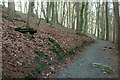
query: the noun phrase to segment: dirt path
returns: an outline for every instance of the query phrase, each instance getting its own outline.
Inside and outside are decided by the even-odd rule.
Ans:
[[[72,63],[67,67],[60,72],[56,74],[56,78],[69,78],[67,77],[72,78],[117,78],[118,76],[118,55],[116,50],[114,44],[110,43],[111,42],[105,41],[97,40],[93,45],[89,47],[83,52],[82,53],[79,59],[78,59],[73,63]],[[116,70],[115,72],[111,74],[105,73],[104,73],[100,70],[102,69],[96,68],[91,65],[93,62],[105,64],[109,66],[110,66]],[[104,47],[108,47],[105,49],[104,51]],[[109,47],[112,47],[112,49],[109,49]]]

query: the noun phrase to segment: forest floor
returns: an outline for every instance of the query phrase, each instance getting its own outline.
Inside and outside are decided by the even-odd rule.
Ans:
[[[7,12],[6,10],[2,10],[2,17],[1,21],[2,27],[2,40],[1,39],[0,41],[2,41],[2,66],[3,71],[2,72],[3,78],[51,78],[58,77],[73,77],[80,78],[101,77],[99,78],[106,77],[117,77],[117,57],[118,56],[116,51],[114,45],[106,41],[96,41],[94,44],[94,41],[91,37],[85,36],[86,35],[82,36],[77,35],[75,30],[69,29],[64,27],[59,24],[55,24],[51,27],[50,28],[50,24],[45,22],[45,20],[41,20],[40,26],[35,25],[37,24],[35,23],[39,21],[32,17],[30,17],[30,27],[36,28],[38,32],[31,36],[14,30],[16,29],[14,28],[24,26],[26,25],[26,23],[27,15],[17,12],[15,18],[13,22],[8,21],[7,18]],[[95,62],[102,63],[108,65],[112,67],[116,70],[116,72],[112,73],[113,75],[104,74],[97,68],[95,68],[90,64]],[[63,58],[59,60],[58,57],[59,57],[57,53],[61,52]],[[112,47],[112,49],[108,49],[108,48],[104,51],[103,49],[105,46],[108,47]],[[53,39],[51,40],[56,42],[52,43],[48,38]],[[93,44],[91,47],[90,44]],[[88,48],[87,49],[87,50],[84,49]],[[63,70],[62,71],[62,72],[59,71]]]
[[[14,18],[13,22],[8,21],[7,19],[8,13],[7,15],[7,10],[2,10],[2,19],[0,18],[2,26],[2,40],[0,40],[2,43],[2,77],[5,78],[49,78],[69,64],[73,62],[77,57],[78,55],[82,55],[79,53],[92,43],[95,41],[91,38],[87,36],[81,36],[77,35],[75,30],[69,29],[62,26],[58,24],[53,24],[52,28],[51,26],[50,28],[50,24],[45,22],[46,21],[42,19],[42,20],[39,27],[38,25],[37,27],[36,22],[39,21],[32,17],[30,17],[30,27],[36,28],[38,32],[33,35],[29,35],[21,33],[22,32],[15,31],[15,28],[23,26],[26,26],[26,23],[27,15],[23,14],[19,12],[16,12],[16,16]],[[58,57],[62,57],[62,59],[60,58]]]
[[[114,44],[107,41],[97,40],[94,44],[88,47],[85,51],[81,53],[81,57],[80,55],[79,58],[71,64],[67,65],[69,66],[67,67],[58,73],[56,74],[56,78],[118,78],[118,53],[116,49]],[[103,71],[101,71],[103,70],[99,68],[95,68],[93,65],[92,67],[92,63],[96,63],[105,64],[108,66],[110,66],[116,71],[114,72],[110,74],[111,73],[107,73]]]

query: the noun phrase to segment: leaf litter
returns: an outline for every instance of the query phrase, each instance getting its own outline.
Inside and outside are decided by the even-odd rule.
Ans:
[[[66,52],[70,50],[75,48],[75,46],[80,45],[81,45],[83,41],[91,42],[93,40],[89,37],[85,36],[80,36],[76,35],[76,32],[70,29],[62,27],[63,26],[58,25],[57,24],[55,28],[49,27],[49,24],[44,23],[40,26],[38,28],[35,24],[35,20],[34,18],[32,19],[31,20],[30,26],[37,28],[38,32],[33,35],[33,37],[30,37],[26,35],[15,30],[16,27],[24,26],[25,24],[24,22],[16,21],[14,21],[14,23],[8,21],[4,18],[2,18],[2,27],[3,31],[2,38],[2,61],[3,65],[2,66],[3,70],[3,74],[11,77],[12,78],[16,78],[18,77],[23,78],[31,76],[34,77],[44,77],[46,78],[51,77],[57,72],[62,69],[70,63],[74,61],[71,60],[74,60],[75,56],[70,56],[65,59],[64,58],[64,62],[58,62],[58,60],[56,58],[56,54],[52,51],[50,49],[54,44],[49,41],[48,38],[49,37],[50,37],[56,40],[60,45],[62,49]],[[37,70],[38,65],[35,61],[36,56],[37,58],[38,56],[40,61],[42,64],[43,62],[45,67],[41,74],[37,76],[35,76],[35,67]],[[34,50],[37,50],[44,53],[37,55]],[[22,19],[24,19],[25,20],[27,18],[22,17]],[[76,55],[80,54],[78,53],[80,52],[76,52]],[[87,43],[86,45],[83,47],[87,47]],[[45,57],[48,56],[50,57]]]

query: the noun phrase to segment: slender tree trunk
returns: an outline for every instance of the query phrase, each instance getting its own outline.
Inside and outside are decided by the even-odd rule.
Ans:
[[[34,11],[33,13],[34,6],[34,2],[29,2],[30,6],[29,8],[30,12],[30,16],[34,16]],[[31,0],[33,1],[35,0]]]
[[[15,13],[15,7],[14,0],[10,0],[8,3],[8,19],[9,21],[13,21],[13,20]]]
[[[37,6],[36,13],[36,17],[37,19],[39,15],[38,14],[38,9],[39,3],[37,1]]]
[[[114,26],[116,29],[115,28],[116,32],[115,30],[116,37],[116,42],[118,50],[120,51],[120,34],[119,36],[120,32],[120,20],[119,7],[118,2],[113,2],[114,14],[115,24],[114,22],[115,26]]]
[[[100,2],[97,2],[97,10],[96,15],[97,15],[96,19],[97,27],[97,37],[99,40],[99,12],[100,6]]]
[[[81,35],[80,34],[80,3],[78,2],[75,3],[76,7],[76,12],[77,16],[76,27],[77,34]]]
[[[65,3],[66,5],[65,1],[63,5],[63,9],[62,16],[61,23],[63,26],[63,23],[65,19]]]
[[[24,11],[24,13],[27,13],[27,2],[25,2]]]
[[[70,10],[71,6],[71,3],[69,1],[69,25],[68,26],[70,29],[71,25],[71,10],[70,12],[71,8]]]
[[[55,18],[54,13],[54,2],[51,2],[52,6],[52,15],[51,26],[50,24],[51,28],[54,22],[54,18],[55,20],[54,16]]]
[[[72,15],[72,29],[75,29],[75,15],[74,17],[75,11],[74,6],[75,8],[75,3],[73,3]]]
[[[58,23],[58,12],[57,5],[58,7],[57,2],[55,2],[55,12],[56,16],[55,19],[55,23]]]
[[[5,8],[5,0],[3,0],[2,4],[3,2],[3,8]]]
[[[41,1],[41,11],[39,21],[37,25],[38,27],[40,25],[41,19],[42,8],[43,6]]]
[[[47,6],[46,13],[46,22],[49,23],[50,15],[50,11],[51,13],[50,8],[51,2],[47,2]]]
[[[86,3],[82,2],[82,6],[80,14],[80,35],[84,34],[83,33],[83,27],[84,19],[83,15],[85,14],[83,14],[84,10],[85,4]]]
[[[67,20],[67,26],[69,29],[69,8],[67,6],[67,14],[66,12]]]
[[[33,14],[33,9],[32,11],[33,7],[32,9],[33,3],[32,4],[31,0],[29,0],[29,4],[27,16],[27,25],[25,26],[29,27],[30,25],[29,24],[30,16],[34,15]]]
[[[82,33],[86,34],[88,27],[88,23],[87,25],[88,21],[87,19],[89,18],[87,18],[88,14],[88,2],[86,2],[85,11],[85,19],[84,32]]]
[[[101,36],[100,34],[101,37],[100,37],[103,41],[105,38],[105,20],[102,18],[105,17],[105,8],[104,10],[105,6],[105,2],[102,3],[102,6],[101,11],[102,9],[100,17],[100,22],[101,34],[100,32]]]
[[[22,13],[22,1],[20,0],[20,10]]]
[[[117,38],[116,34],[117,30],[117,25],[116,21],[117,23],[116,19],[116,15],[114,13],[114,22],[113,35],[113,42],[117,43],[116,37]]]
[[[108,2],[106,2],[106,40],[109,40],[109,28],[108,25],[109,27],[108,22]]]
[[[43,2],[41,2],[41,11],[42,11],[45,18],[46,19],[47,18],[45,12],[44,8],[43,5],[44,7]]]

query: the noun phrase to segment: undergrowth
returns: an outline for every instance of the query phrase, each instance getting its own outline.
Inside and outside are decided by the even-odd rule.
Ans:
[[[66,52],[64,51],[60,45],[55,39],[48,37],[48,40],[52,43],[54,44],[50,50],[52,50],[55,54],[56,52],[57,57],[55,58],[59,61],[62,61],[69,56],[73,55],[77,52],[75,51],[81,51],[84,47],[84,45],[88,45],[95,42],[94,40],[87,42],[89,41],[83,41],[81,45],[77,46],[73,49]],[[41,75],[41,74],[45,69],[47,64],[47,66],[49,66],[53,64],[51,61],[51,59],[49,55],[43,52],[36,49],[35,51],[36,55],[37,55],[39,56],[35,57],[35,61],[38,66],[35,68],[35,73],[34,74],[36,77]],[[46,59],[48,64],[45,63],[40,60],[42,58]],[[33,76],[29,74],[26,78],[30,78]]]
[[[51,50],[55,53],[56,53],[58,61],[59,60],[64,58],[62,57],[66,56],[64,55],[64,51],[61,47],[59,43],[57,43],[55,39],[48,37],[48,39],[51,43],[55,44],[54,45]]]
[[[81,45],[77,46],[75,46],[75,48],[69,51],[65,52],[64,51],[61,47],[59,43],[56,42],[56,40],[50,37],[48,37],[48,39],[51,43],[55,44],[54,45],[51,50],[55,53],[56,53],[58,61],[59,60],[60,60],[69,56],[69,55],[73,55],[77,52],[75,51],[81,51],[84,46],[84,45],[88,45],[95,42],[95,40],[89,41],[83,41]]]
[[[48,54],[43,52],[36,49],[35,51],[36,55],[39,55],[33,59],[35,60],[35,61],[38,66],[35,68],[34,74],[36,77],[41,75],[44,70],[45,70],[47,64],[47,66],[53,65],[52,64],[49,54],[48,56]],[[45,63],[40,60],[42,58],[43,58],[47,60],[47,63]],[[29,74],[26,78],[29,78],[33,76]]]

